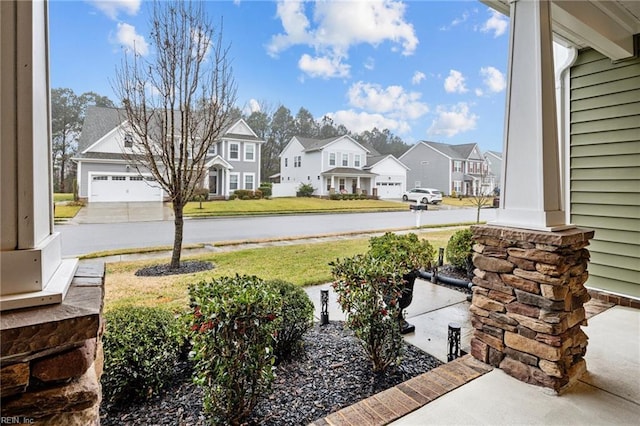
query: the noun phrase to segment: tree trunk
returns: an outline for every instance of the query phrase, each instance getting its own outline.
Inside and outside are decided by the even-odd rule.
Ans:
[[[174,217],[175,215],[174,224],[174,242],[170,267],[172,270],[180,268],[180,262],[182,246],[183,236],[183,226],[184,222],[183,217],[183,213],[184,203],[174,202],[173,205]]]
[[[62,159],[60,162],[60,175],[59,190],[61,193],[65,193],[66,186],[65,183],[65,161]]]
[[[477,209],[477,214],[476,223],[480,223],[480,214],[481,208],[482,206],[480,202]]]

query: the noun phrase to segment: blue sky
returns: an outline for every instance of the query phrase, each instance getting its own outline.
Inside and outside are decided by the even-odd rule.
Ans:
[[[207,1],[206,7],[212,22],[217,25],[223,17],[223,39],[230,47],[234,75],[238,88],[238,107],[247,110],[263,107],[274,110],[281,104],[289,108],[294,116],[300,107],[308,109],[319,121],[325,114],[356,132],[387,128],[408,143],[425,140],[456,144],[476,142],[484,150],[502,151],[508,45],[509,20],[477,1],[416,1],[367,0],[323,1],[271,1]],[[108,96],[118,104],[110,84],[125,50],[134,48],[151,58],[155,47],[148,45],[147,23],[150,3],[138,0],[88,0],[84,1],[50,0],[50,40],[51,88],[69,87],[78,95],[89,90]]]

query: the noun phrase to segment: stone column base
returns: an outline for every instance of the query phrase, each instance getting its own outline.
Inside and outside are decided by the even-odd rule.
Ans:
[[[548,388],[560,393],[572,385],[587,370],[584,358],[588,339],[581,326],[586,324],[584,304],[591,299],[584,285],[588,277],[587,267],[589,253],[586,248],[594,234],[592,230],[574,229],[557,232],[543,232],[496,226],[473,226],[474,243],[473,248],[474,277],[473,300],[470,308],[474,333],[471,343],[471,353],[475,358],[499,368],[521,381]]]

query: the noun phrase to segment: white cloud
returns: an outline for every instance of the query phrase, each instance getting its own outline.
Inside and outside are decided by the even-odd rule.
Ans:
[[[259,102],[255,99],[251,98],[248,102],[244,110],[245,113],[250,114],[254,112],[258,112],[261,111],[261,107]]]
[[[414,120],[426,114],[429,110],[428,105],[420,101],[421,94],[417,92],[407,92],[400,86],[395,85],[384,88],[377,84],[365,83],[361,81],[352,85],[348,92],[349,105],[377,113],[384,113],[394,117],[406,120]]]
[[[463,133],[475,128],[478,116],[470,112],[468,103],[461,102],[449,108],[442,106],[438,106],[437,111],[437,117],[433,120],[431,125],[427,131],[428,135],[443,135],[447,137],[452,137],[459,133]]]
[[[465,78],[462,73],[456,70],[450,70],[449,76],[445,80],[444,87],[447,93],[464,93],[468,91],[464,84]]]
[[[373,114],[366,112],[357,112],[351,109],[349,110],[342,110],[332,113],[325,114],[330,117],[336,124],[342,124],[350,130],[357,133],[372,129],[375,127],[380,130],[387,129],[396,134],[402,134],[410,131],[410,127],[408,123],[402,120],[398,120],[386,117],[381,114]]]
[[[364,63],[364,65],[365,69],[369,70],[373,70],[375,67],[375,59],[372,57],[368,57]]]
[[[474,91],[476,95],[476,96],[480,97],[484,95],[484,91],[480,88],[476,88]]]
[[[502,91],[506,88],[506,79],[503,73],[493,67],[490,66],[486,67],[482,67],[480,70],[480,74],[483,78],[483,82],[490,92],[494,93],[498,93]]]
[[[115,20],[120,12],[123,12],[129,15],[133,16],[137,14],[140,8],[141,0],[89,0],[89,2],[111,19]]]
[[[345,1],[328,2],[324,1],[306,2],[299,0],[288,1],[279,0],[276,12],[282,23],[284,32],[273,36],[267,47],[268,54],[275,57],[281,52],[295,45],[304,45],[312,48],[316,57],[332,57],[331,62],[344,61],[348,56],[349,49],[359,44],[368,44],[376,46],[384,42],[391,42],[394,46],[400,46],[404,56],[413,54],[418,44],[413,26],[404,20],[405,6],[402,2],[391,0]],[[307,17],[305,5],[311,4],[313,9],[311,14],[313,22]],[[341,72],[334,75],[342,77]],[[312,55],[306,54],[308,59]]]
[[[505,33],[509,22],[507,18],[503,15],[495,10],[489,9],[491,15],[489,19],[484,23],[480,29],[480,31],[487,33],[493,32],[494,38],[497,38]]]
[[[312,77],[330,78],[337,77],[347,77],[349,74],[350,66],[341,62],[340,58],[322,57],[317,57],[313,58],[307,54],[303,54],[298,63],[299,68],[307,74]]]
[[[426,79],[426,75],[422,72],[418,71],[415,71],[413,76],[412,79],[412,84],[415,85],[419,84],[419,83],[425,79]]]
[[[144,36],[137,34],[134,26],[124,23],[118,23],[117,28],[116,39],[115,41],[129,51],[132,51],[143,56],[147,55],[149,51],[149,48]]]

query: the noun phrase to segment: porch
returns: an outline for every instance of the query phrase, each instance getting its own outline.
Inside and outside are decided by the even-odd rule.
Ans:
[[[357,168],[335,168],[322,173],[323,183],[320,195],[343,194],[352,194],[375,195],[374,179],[377,175],[371,172],[358,169]]]

